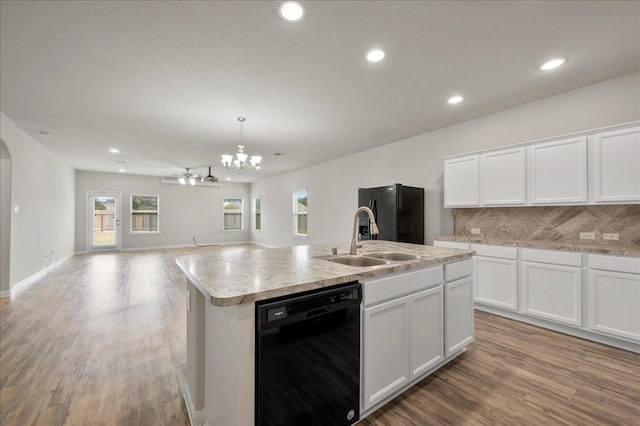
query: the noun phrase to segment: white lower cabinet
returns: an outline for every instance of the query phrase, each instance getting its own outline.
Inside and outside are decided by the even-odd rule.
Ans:
[[[442,285],[431,289],[423,291],[412,296],[410,302],[410,347],[411,379],[417,377],[439,363],[444,358],[444,293]]]
[[[472,282],[473,266],[471,258],[445,265],[449,282],[445,283],[444,265],[363,281],[362,351],[362,411],[366,411],[408,387],[461,352],[464,347],[473,341],[473,315]]]
[[[589,279],[589,328],[594,331],[615,337],[627,339],[636,342],[640,342],[640,259],[595,255],[591,255],[589,260],[590,264]],[[617,268],[617,271],[604,270],[604,268],[611,269]]]
[[[479,256],[475,256],[474,295],[475,302],[511,310],[517,310],[517,260]]]
[[[472,278],[470,276],[456,281],[445,283],[445,356],[448,356],[462,349],[474,340],[474,316]]]
[[[522,261],[522,298],[523,312],[529,315],[571,325],[582,326],[582,275],[581,268],[568,266],[529,262]]]
[[[409,324],[409,314],[411,298],[407,296],[364,309],[363,326],[363,406],[365,410],[369,408],[401,388],[409,381],[410,372],[409,363],[409,341],[410,337]]]

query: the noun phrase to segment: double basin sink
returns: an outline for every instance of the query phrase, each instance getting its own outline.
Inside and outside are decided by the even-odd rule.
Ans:
[[[423,258],[421,256],[409,253],[397,252],[375,252],[373,253],[367,253],[360,255],[348,255],[327,257],[323,257],[325,260],[350,266],[361,267],[377,266],[390,264],[394,262],[416,260]]]

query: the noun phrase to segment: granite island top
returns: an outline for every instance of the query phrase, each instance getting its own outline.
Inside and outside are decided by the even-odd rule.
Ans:
[[[482,237],[454,236],[441,236],[433,239],[441,241],[450,241],[454,242],[509,246],[555,250],[573,251],[577,252],[606,254],[636,257],[640,257],[640,248],[621,246],[598,245],[585,243],[586,244],[579,244],[562,242],[527,240],[521,240],[499,239]]]
[[[322,259],[331,255],[331,248],[338,247],[338,256],[348,255],[349,243],[317,245],[243,251],[223,251],[197,255],[183,256],[176,258],[176,262],[189,279],[205,296],[209,295],[212,304],[218,306],[236,305],[349,282],[432,265],[469,258],[473,255],[473,251],[377,240],[363,242],[363,246],[357,250],[359,255],[376,252],[401,252],[419,255],[420,259],[394,262],[384,265],[364,267],[347,266]]]

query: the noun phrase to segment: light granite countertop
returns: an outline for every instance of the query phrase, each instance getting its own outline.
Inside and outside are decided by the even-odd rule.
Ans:
[[[338,256],[348,255],[349,243],[263,249],[237,252],[231,251],[223,251],[206,254],[177,257],[176,262],[192,283],[204,294],[209,296],[212,304],[218,306],[236,305],[300,292],[403,271],[469,258],[475,253],[470,250],[462,250],[377,240],[363,242],[363,247],[358,249],[358,254],[386,251],[411,253],[422,257],[416,260],[401,261],[379,266],[357,267],[344,265],[319,258],[331,255],[331,247],[338,247]]]
[[[589,244],[577,244],[548,241],[520,240],[498,239],[494,239],[483,237],[449,236],[441,236],[434,239],[441,241],[447,241],[482,244],[511,246],[555,250],[572,251],[578,252],[606,254],[636,257],[640,257],[640,249],[622,246],[608,246]]]

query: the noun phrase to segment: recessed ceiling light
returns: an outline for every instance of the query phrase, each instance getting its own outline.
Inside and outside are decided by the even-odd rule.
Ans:
[[[120,152],[119,149],[115,148],[111,148],[110,150],[109,148],[109,152],[114,153],[118,153]]]
[[[366,56],[366,59],[370,62],[378,62],[382,60],[385,56],[385,52],[379,49],[376,49],[369,51]]]
[[[118,169],[118,171],[122,173],[126,172],[126,169],[122,168]]]
[[[461,96],[457,95],[449,98],[447,102],[450,104],[457,104],[463,101],[464,98]]]
[[[566,59],[564,58],[557,58],[546,62],[542,65],[539,68],[540,71],[547,71],[552,70],[561,66],[566,63]]]
[[[231,181],[233,179],[229,177],[226,178],[227,181]]]
[[[46,137],[50,137],[51,136],[51,132],[43,130],[39,130],[38,133],[42,136]]]
[[[300,20],[304,17],[305,11],[304,7],[299,3],[295,1],[285,1],[280,4],[278,11],[281,17],[285,20],[291,22],[296,22]]]

